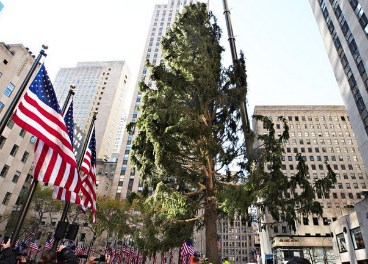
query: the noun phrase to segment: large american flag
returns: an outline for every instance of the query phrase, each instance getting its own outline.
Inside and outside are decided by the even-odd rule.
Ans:
[[[74,203],[79,204],[82,208],[84,212],[86,208],[83,208],[80,197],[79,197],[78,193],[71,191],[61,187],[55,186],[54,188],[53,195],[53,199],[57,199],[62,201]],[[64,116],[64,120],[66,125],[69,137],[71,142],[73,142],[74,118],[73,120],[73,102],[72,100],[69,107],[67,112]]]
[[[40,181],[62,187],[74,192],[78,192],[81,186],[81,181],[78,172],[76,160],[65,123],[51,81],[43,64],[18,106],[13,115],[13,119],[15,123],[38,138],[35,148],[34,169],[34,179]]]
[[[47,249],[52,249],[53,244],[54,240],[54,234],[50,237],[49,235],[46,240],[45,247]]]
[[[84,174],[82,181],[82,203],[85,208],[90,208],[92,212],[93,217],[91,222],[94,223],[96,219],[96,148],[95,129],[93,129],[92,135],[87,149],[84,157],[82,165],[81,170]]]

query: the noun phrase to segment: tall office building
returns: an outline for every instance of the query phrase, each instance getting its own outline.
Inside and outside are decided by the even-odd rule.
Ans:
[[[368,167],[368,113],[367,109],[368,103],[368,67],[367,63],[368,59],[368,2],[361,0],[309,0],[331,63],[348,114],[352,125],[365,166]]]
[[[1,11],[4,7],[4,6],[0,1],[0,13]]]
[[[130,71],[124,61],[108,61],[106,62],[79,62],[75,68],[61,68],[58,73],[54,82],[54,86],[56,93],[61,105],[63,105],[71,85],[75,85],[74,108],[74,121],[82,130],[86,135],[91,123],[94,111],[98,111],[96,123],[96,146],[97,158],[107,161],[111,160],[115,141],[121,121],[121,117],[124,109],[124,102],[128,92],[130,77]]]
[[[283,116],[288,120],[290,139],[286,143],[284,149],[283,163],[282,167],[285,177],[291,177],[297,173],[296,167],[298,162],[295,157],[295,151],[301,153],[309,169],[308,177],[312,183],[317,179],[324,178],[327,172],[325,162],[329,162],[337,177],[337,182],[332,188],[329,196],[324,198],[319,194],[316,198],[324,208],[323,217],[319,219],[316,215],[304,216],[299,216],[299,221],[296,232],[291,231],[284,223],[269,225],[261,231],[260,236],[263,261],[266,255],[270,256],[274,255],[276,263],[285,263],[291,256],[300,255],[311,259],[316,263],[336,263],[332,248],[329,224],[344,215],[348,214],[351,207],[362,198],[362,192],[367,190],[367,174],[360,154],[358,150],[358,144],[344,106],[256,106],[254,114],[266,116],[272,119],[275,124],[276,134],[280,136],[284,128],[278,117]],[[253,122],[253,127],[257,136],[268,132],[263,128],[262,122]],[[273,223],[272,217],[266,214],[262,223]],[[302,190],[297,189],[296,194]],[[287,196],[296,195],[292,193]]]
[[[32,179],[33,174],[32,169],[33,156],[35,139],[31,134],[25,131],[16,125],[11,119],[0,137],[0,215],[3,216],[10,214],[15,209],[14,206],[19,203],[19,198],[20,194],[26,194]],[[2,119],[9,106],[32,65],[34,61],[34,57],[29,50],[20,44],[10,45],[0,42],[0,118]],[[3,233],[7,221],[0,222],[0,233]]]
[[[147,58],[152,64],[158,65],[163,61],[162,56],[162,52],[160,44],[162,38],[173,23],[177,14],[182,10],[185,5],[197,2],[197,0],[169,0],[168,4],[156,5],[155,6],[143,54],[141,60],[137,83],[133,95],[133,101],[127,118],[127,122],[135,122],[140,114],[139,108],[143,94],[139,90],[138,83],[142,78],[152,90],[155,88],[155,84],[150,81],[148,69],[145,66]],[[112,188],[111,196],[115,198],[125,198],[128,192],[133,191],[142,191],[143,186],[140,182],[139,176],[130,165],[129,156],[132,141],[139,131],[135,131],[135,135],[129,135],[126,131],[123,137],[121,148]]]

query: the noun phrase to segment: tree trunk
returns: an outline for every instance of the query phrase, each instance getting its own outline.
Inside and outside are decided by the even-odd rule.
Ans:
[[[206,248],[206,257],[210,258],[210,262],[214,264],[220,264],[219,253],[218,254],[217,241],[217,209],[216,205],[208,196],[205,208],[205,226]]]

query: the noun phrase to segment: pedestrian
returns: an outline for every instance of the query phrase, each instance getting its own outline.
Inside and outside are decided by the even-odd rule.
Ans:
[[[225,264],[230,264],[230,262],[229,262],[227,257],[223,257],[225,258],[222,258],[222,263]]]
[[[0,264],[14,264],[16,263],[16,259],[12,250],[10,246],[11,243],[9,238],[9,240],[5,244],[1,244],[2,249],[3,249],[2,253],[0,257]]]
[[[209,258],[205,258],[204,260],[204,264],[212,264]]]
[[[200,259],[199,256],[199,252],[197,251],[196,250],[192,256],[191,256],[190,260],[190,264],[199,264]]]
[[[311,264],[310,261],[304,258],[298,257],[294,257],[290,259],[287,263],[288,264]]]
[[[56,253],[54,250],[46,250],[41,256],[40,261],[39,259],[39,264],[54,264],[58,262],[59,261],[66,261],[63,263],[68,264],[78,264],[78,262],[74,252],[72,249],[63,245],[60,245]]]

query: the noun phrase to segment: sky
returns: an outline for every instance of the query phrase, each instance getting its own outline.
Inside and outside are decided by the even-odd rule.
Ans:
[[[244,51],[247,63],[248,85],[249,92],[248,101],[248,112],[252,116],[255,105],[343,105],[339,90],[308,0],[228,0],[238,52]],[[43,43],[49,46],[45,63],[52,81],[56,75],[58,70],[63,67],[74,67],[78,61],[86,61],[125,60],[132,74],[130,86],[131,95],[137,81],[137,77],[151,18],[155,4],[166,4],[168,0],[106,0],[102,1],[92,0],[0,0],[4,4],[4,8],[0,13],[0,41],[9,44],[22,44],[27,47],[37,56]],[[223,10],[222,0],[209,0],[210,9],[215,15],[223,31],[222,44],[225,49],[223,64],[228,67],[231,61]]]

